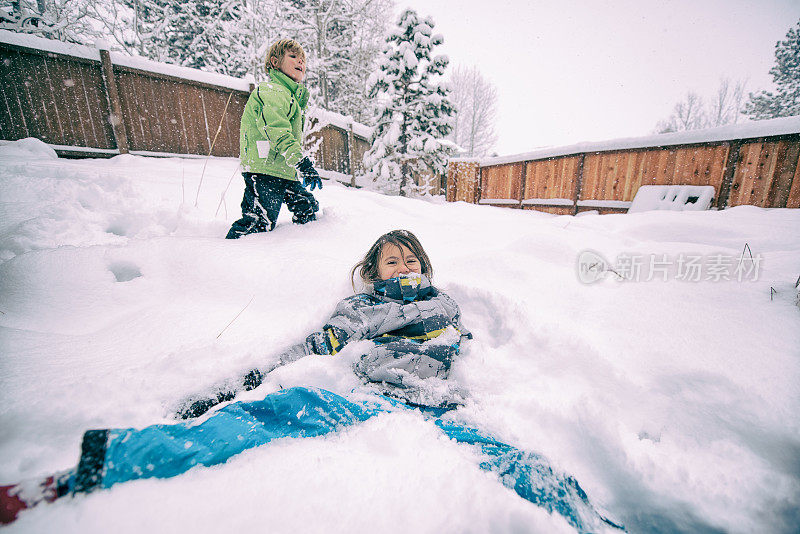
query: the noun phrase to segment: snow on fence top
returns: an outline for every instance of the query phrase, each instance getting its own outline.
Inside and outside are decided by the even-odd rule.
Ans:
[[[309,110],[307,116],[320,121],[324,125],[331,125],[340,128],[344,130],[348,130],[352,127],[354,134],[366,139],[370,139],[373,132],[373,128],[357,122],[351,117],[316,107]]]
[[[112,64],[139,70],[241,91],[250,93],[250,83],[255,83],[251,75],[243,79],[181,66],[156,62],[142,57],[135,57],[122,53],[110,52]],[[100,61],[99,49],[105,49],[107,45],[99,43],[96,47],[73,44],[0,29],[0,42],[21,47],[96,61]],[[325,125],[329,124],[345,130],[352,128],[355,134],[367,140],[372,136],[372,128],[355,121],[350,117],[316,107],[309,113],[309,117],[315,117]]]
[[[250,91],[250,83],[253,83],[252,77],[241,79],[221,74],[202,71],[197,69],[175,65],[156,62],[142,57],[134,57],[123,53],[111,52],[111,60],[114,65],[121,66],[198,82],[246,92]],[[21,47],[35,49],[53,53],[92,60],[100,62],[99,48],[73,44],[5,30],[0,30],[0,42]]]
[[[577,154],[680,145],[722,142],[727,141],[794,134],[800,133],[800,115],[782,118],[749,122],[708,129],[679,132],[632,138],[623,138],[599,142],[586,142],[559,147],[549,147],[530,152],[505,156],[479,159],[479,163],[481,167],[518,162],[543,159]],[[475,161],[475,158],[449,158],[451,162],[466,161]]]

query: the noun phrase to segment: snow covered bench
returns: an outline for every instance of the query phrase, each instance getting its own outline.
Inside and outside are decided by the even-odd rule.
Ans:
[[[716,190],[711,186],[675,185],[646,185],[639,188],[628,211],[630,213],[658,210],[687,211],[700,211],[710,209]]]

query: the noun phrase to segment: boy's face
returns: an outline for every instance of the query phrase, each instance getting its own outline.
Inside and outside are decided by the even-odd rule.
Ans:
[[[305,73],[305,62],[300,53],[289,49],[284,55],[279,63],[277,59],[272,58],[273,67],[279,70],[296,82],[299,83],[304,79]]]

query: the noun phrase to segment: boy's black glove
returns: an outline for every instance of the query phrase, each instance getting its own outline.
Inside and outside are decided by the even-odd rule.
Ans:
[[[309,190],[313,190],[316,188],[322,189],[322,182],[320,177],[313,165],[310,159],[306,156],[297,163],[296,167],[303,179],[303,186],[308,188]]]

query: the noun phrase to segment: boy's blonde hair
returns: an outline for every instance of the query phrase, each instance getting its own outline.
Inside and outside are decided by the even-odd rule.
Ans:
[[[305,62],[305,52],[301,45],[296,41],[292,39],[281,39],[272,44],[266,57],[265,66],[266,71],[269,72],[269,68],[277,68],[272,66],[271,58],[276,58],[279,66],[285,54],[290,51],[297,53]]]

